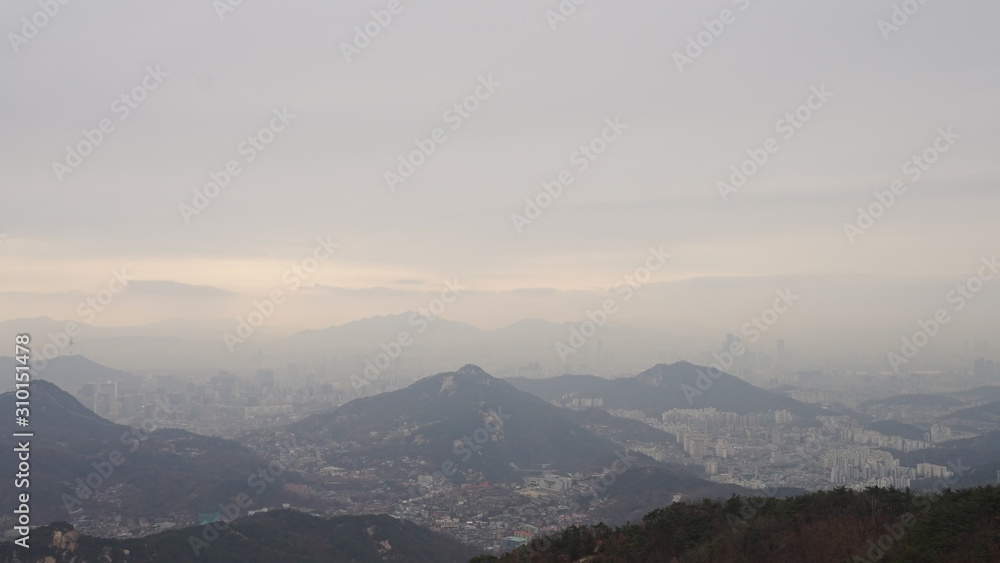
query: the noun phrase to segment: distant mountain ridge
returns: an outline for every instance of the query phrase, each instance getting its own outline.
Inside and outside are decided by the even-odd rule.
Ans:
[[[709,369],[687,362],[678,362],[671,364],[659,364],[633,377],[610,379],[586,375],[565,375],[547,379],[507,378],[512,385],[547,400],[557,400],[567,397],[586,399],[603,399],[603,408],[642,410],[647,416],[658,417],[665,410],[715,407],[720,410],[743,414],[784,409],[804,418],[830,413],[821,407],[805,403],[759,388],[729,374],[714,372],[709,376]]]
[[[258,352],[281,365],[288,362],[322,358],[332,353],[367,356],[381,353],[380,343],[393,341],[403,332],[409,333],[413,343],[407,352],[408,357],[420,359],[429,369],[443,370],[460,362],[474,361],[483,362],[501,356],[515,362],[559,361],[552,343],[566,338],[571,323],[559,323],[536,319],[526,319],[498,329],[482,329],[470,324],[412,311],[402,313],[370,317],[317,329],[295,330],[264,325],[254,331],[251,345],[240,346],[232,355],[223,340],[222,334],[236,330],[237,322],[231,319],[174,319],[133,327],[107,327],[90,325],[76,320],[62,321],[45,317],[0,321],[0,339],[23,333],[32,334],[37,354],[57,336],[61,341],[70,321],[81,331],[75,340],[75,352],[64,346],[59,354],[82,354],[98,362],[133,369],[205,370],[205,366],[256,366],[255,357]],[[603,340],[609,344],[639,355],[662,340],[662,331],[619,325],[602,327]]]

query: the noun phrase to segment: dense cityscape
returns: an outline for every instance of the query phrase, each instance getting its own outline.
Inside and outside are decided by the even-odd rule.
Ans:
[[[412,382],[393,375],[358,388],[337,382],[334,375],[314,366],[289,364],[281,376],[266,368],[244,375],[223,372],[201,383],[186,383],[176,377],[148,374],[123,381],[89,381],[73,391],[76,398],[98,415],[145,432],[171,428],[241,440],[265,459],[280,460],[278,475],[289,470],[305,477],[302,482],[281,484],[299,503],[255,507],[247,515],[283,507],[326,516],[384,513],[409,520],[485,550],[500,552],[519,546],[535,536],[602,520],[609,468],[589,473],[560,472],[542,467],[524,468],[521,483],[490,482],[472,471],[457,482],[420,459],[405,456],[382,464],[338,466],[331,461],[349,459],[357,443],[300,444],[283,426],[356,399],[407,387]],[[748,381],[771,387],[802,403],[849,406],[872,416],[875,422],[865,422],[857,416],[819,416],[811,423],[784,409],[739,414],[712,407],[677,408],[655,413],[619,408],[605,409],[605,398],[571,393],[548,401],[558,407],[573,411],[604,410],[613,417],[634,420],[660,432],[656,441],[615,434],[623,459],[647,458],[659,463],[680,465],[708,480],[772,496],[783,490],[821,490],[844,486],[860,491],[869,487],[918,488],[918,484],[954,477],[956,466],[904,462],[899,457],[946,442],[971,437],[997,429],[997,425],[952,418],[952,424],[941,423],[957,412],[989,403],[987,399],[937,404],[896,404],[890,399],[903,389],[912,394],[989,384],[998,378],[990,361],[977,358],[969,371],[957,373],[919,373],[891,376],[862,373],[825,377],[821,371],[735,370]],[[96,490],[89,501],[103,508],[95,512],[85,505],[70,510],[68,520],[83,532],[105,537],[136,537],[225,518],[219,511],[132,516],[123,507],[126,489],[120,485]],[[878,430],[878,421],[899,423]],[[686,500],[683,494],[675,494],[672,501]],[[532,372],[532,365],[515,371]]]

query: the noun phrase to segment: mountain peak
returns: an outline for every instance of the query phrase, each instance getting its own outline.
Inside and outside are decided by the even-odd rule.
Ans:
[[[707,368],[701,367],[686,361],[679,361],[672,364],[658,364],[638,374],[635,378],[638,382],[654,386],[658,386],[671,383],[686,382],[690,379],[696,378],[700,371],[707,371]]]
[[[505,380],[493,377],[476,365],[466,365],[456,370],[426,377],[405,388],[355,400],[330,411],[313,415],[288,426],[289,431],[308,443],[355,443],[363,454],[345,453],[328,461],[344,468],[364,467],[373,459],[398,460],[402,455],[435,467],[456,454],[455,441],[472,432],[476,455],[462,460],[461,476],[456,476],[456,483],[468,479],[494,481],[520,481],[518,468],[544,467],[581,469],[615,454],[615,444],[578,425],[561,409],[536,396],[519,390]]]
[[[438,395],[449,394],[453,394],[461,388],[466,389],[471,389],[483,385],[488,386],[501,381],[495,378],[476,365],[468,364],[454,372],[439,374],[430,378],[434,383],[440,386],[438,390]]]
[[[486,376],[490,376],[485,371],[478,366],[471,364],[467,364],[455,372],[456,374],[461,375],[469,375]]]

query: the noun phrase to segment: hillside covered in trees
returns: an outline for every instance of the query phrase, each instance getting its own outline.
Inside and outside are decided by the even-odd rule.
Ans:
[[[916,494],[908,490],[872,488],[859,492],[843,488],[806,494],[784,499],[734,496],[724,501],[705,500],[698,504],[678,503],[648,513],[641,521],[614,528],[602,525],[568,528],[553,536],[535,538],[528,544],[501,557],[478,556],[473,563],[530,563],[749,562],[788,563],[898,562],[917,563],[1000,561],[1000,488],[989,486],[971,489],[949,490],[931,494]]]
[[[219,523],[168,531],[140,538],[122,539],[99,538],[80,534],[68,523],[58,522],[32,530],[30,550],[26,550],[9,542],[0,542],[0,562],[5,563],[385,563],[457,563],[469,560],[478,550],[410,522],[383,515],[341,516],[322,518],[291,510],[277,510],[235,520],[227,525]]]

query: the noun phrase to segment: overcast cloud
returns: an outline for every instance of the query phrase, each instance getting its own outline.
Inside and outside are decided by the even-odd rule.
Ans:
[[[973,274],[982,257],[998,253],[1000,114],[1000,4],[983,0],[926,2],[895,32],[878,24],[892,21],[894,2],[886,0],[673,2],[588,0],[554,30],[546,11],[559,9],[559,1],[401,0],[402,11],[349,63],[342,48],[389,1],[333,2],[247,0],[221,18],[209,0],[69,2],[25,44],[11,37],[41,8],[35,1],[12,0],[2,10],[0,114],[0,234],[0,306],[6,319],[31,316],[74,317],[75,302],[107,285],[111,270],[125,266],[138,281],[129,306],[107,311],[94,324],[139,324],[177,317],[227,317],[282,283],[282,275],[328,236],[341,246],[308,278],[279,323],[313,328],[417,308],[448,279],[459,279],[474,295],[448,312],[448,317],[492,328],[526,317],[574,321],[659,247],[672,257],[622,319],[731,326],[767,302],[774,288],[794,280],[812,303],[791,326],[905,326],[938,307],[948,286]],[[853,244],[843,228],[899,178],[907,189]],[[393,192],[384,175],[441,127],[448,138]],[[771,137],[779,147],[747,182],[723,201],[717,186]],[[233,159],[242,170],[207,208],[186,218],[180,208]],[[115,128],[60,182],[52,167],[106,118]],[[530,225],[511,221],[565,168],[575,179]],[[727,8],[735,20],[680,71],[675,56]],[[570,158],[616,120],[627,127],[584,172]],[[907,160],[933,146],[943,130],[952,132],[939,159],[915,180],[903,170]],[[492,80],[492,91],[456,130],[444,112]],[[239,149],[248,136],[275,122],[284,127],[250,163]],[[965,328],[995,332],[998,299],[993,289]],[[125,116],[118,99],[143,83],[151,68],[157,86]],[[787,139],[778,121],[810,100],[818,109]],[[287,123],[271,120],[284,109]]]

